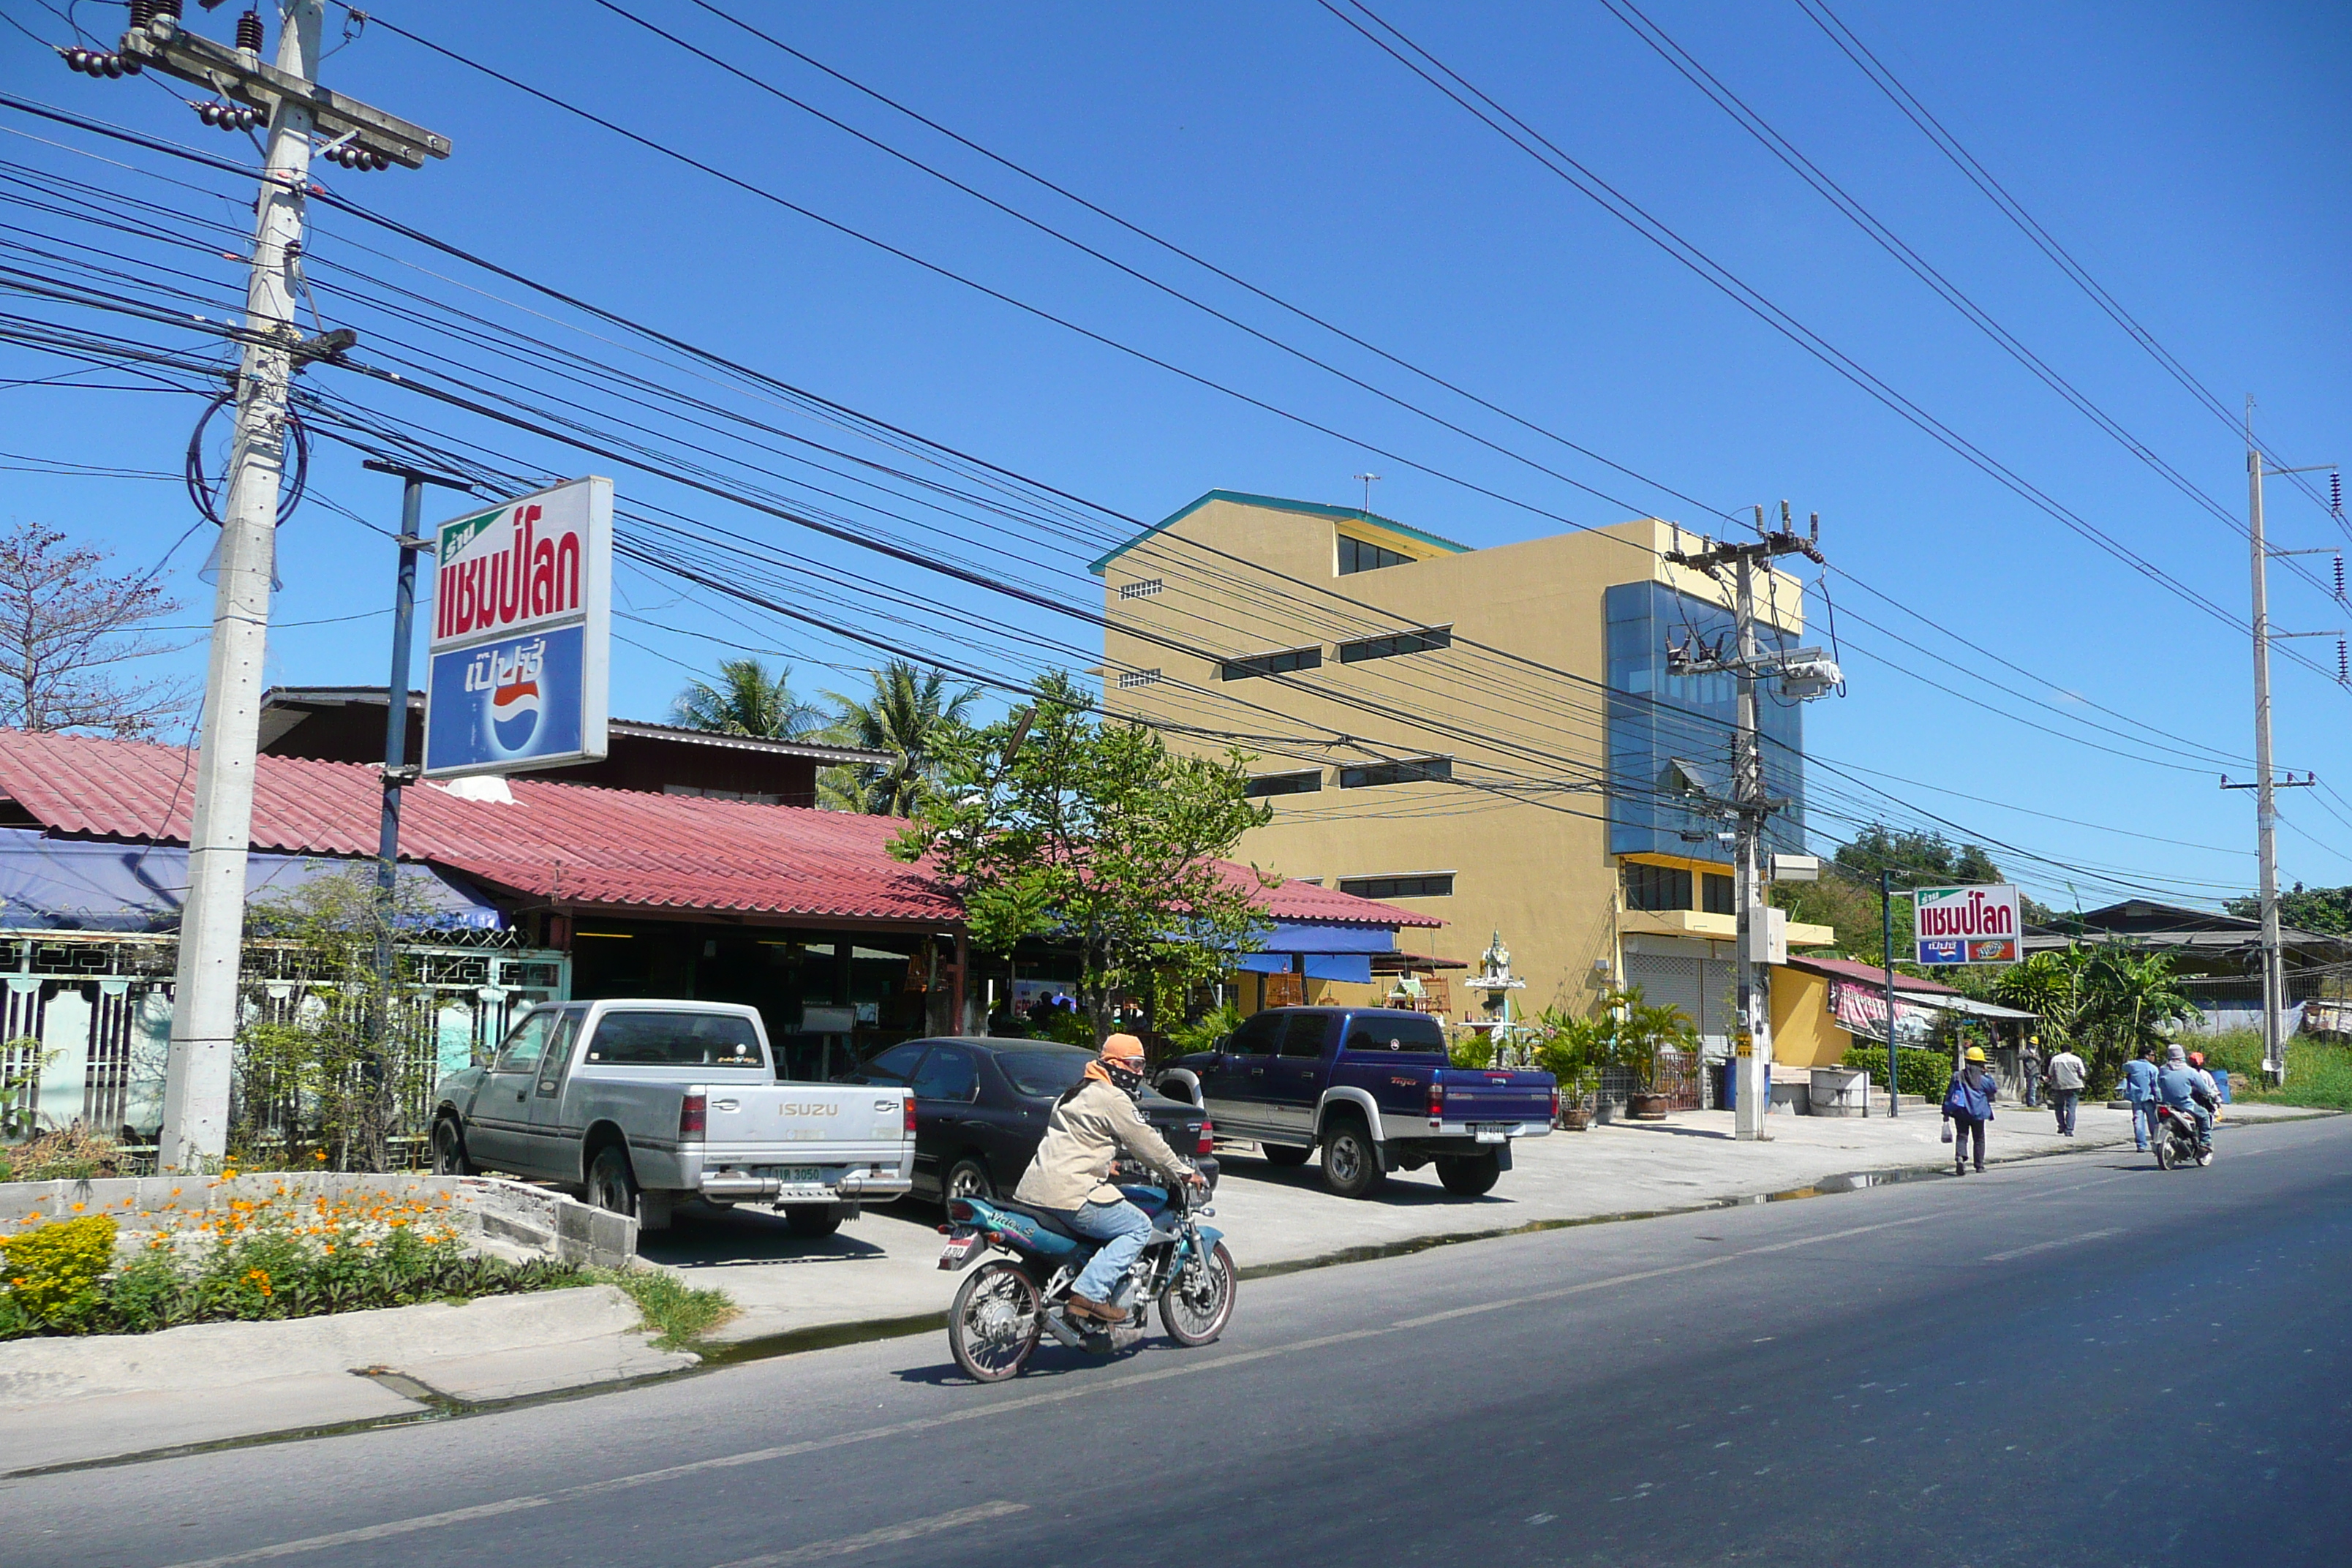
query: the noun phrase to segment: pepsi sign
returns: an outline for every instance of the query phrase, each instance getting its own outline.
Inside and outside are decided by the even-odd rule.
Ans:
[[[436,597],[428,650],[427,697],[423,772],[426,778],[519,772],[600,759],[606,753],[612,485],[591,477],[458,518],[436,531]]]

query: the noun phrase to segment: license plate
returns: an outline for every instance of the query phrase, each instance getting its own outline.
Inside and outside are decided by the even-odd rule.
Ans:
[[[1507,1133],[1504,1128],[1494,1126],[1473,1126],[1475,1142],[1484,1144],[1492,1143],[1498,1144],[1507,1142]]]
[[[823,1183],[822,1167],[805,1166],[766,1167],[760,1172],[761,1175],[790,1184],[803,1185]]]
[[[940,1269],[952,1271],[966,1266],[976,1255],[982,1238],[977,1234],[951,1237],[943,1249],[939,1265]]]

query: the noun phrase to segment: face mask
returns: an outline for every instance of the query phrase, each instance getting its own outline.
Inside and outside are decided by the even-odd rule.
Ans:
[[[1143,1082],[1143,1075],[1141,1069],[1129,1067],[1122,1059],[1103,1058],[1103,1064],[1114,1084],[1131,1097],[1138,1097]]]

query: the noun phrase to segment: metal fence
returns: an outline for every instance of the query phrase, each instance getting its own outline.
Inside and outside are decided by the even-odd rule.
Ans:
[[[172,1014],[176,939],[170,935],[26,931],[0,936],[0,1080],[10,1086],[0,1104],[12,1135],[79,1122],[118,1138],[133,1150],[151,1143],[161,1121]],[[405,980],[390,1012],[395,1055],[389,1077],[404,1090],[393,1133],[396,1142],[419,1141],[426,1131],[431,1086],[440,1074],[467,1065],[477,1049],[502,1037],[515,1012],[542,1000],[569,998],[570,971],[566,954],[513,947],[504,932],[457,933],[398,947]],[[291,942],[250,942],[244,950],[242,1022],[294,1023],[350,1003],[338,986],[306,970],[306,952]],[[265,1140],[290,1138],[306,1110],[302,1091],[240,1070],[233,1085],[233,1119]]]

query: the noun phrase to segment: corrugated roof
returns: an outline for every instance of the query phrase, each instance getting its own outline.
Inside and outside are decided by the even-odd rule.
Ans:
[[[511,802],[464,798],[433,784],[412,787],[403,795],[402,857],[446,867],[527,897],[614,910],[677,910],[955,922],[960,903],[922,868],[890,859],[887,845],[905,826],[896,818],[561,784],[521,775],[506,781]],[[194,784],[194,752],[152,743],[0,730],[0,791],[52,832],[95,838],[186,842]],[[270,852],[367,857],[375,854],[381,804],[379,771],[364,765],[267,755],[257,757],[252,847]],[[1432,925],[1430,918],[1302,882],[1286,882],[1261,895],[1268,914],[1278,918],[1375,925]]]
[[[1881,967],[1852,961],[1829,958],[1790,957],[1789,966],[1821,973],[1842,980],[1864,984],[1885,985],[1885,971]],[[1904,974],[1898,972],[1894,978],[1897,992],[1953,994],[1959,994],[1956,988],[1933,981]]]

